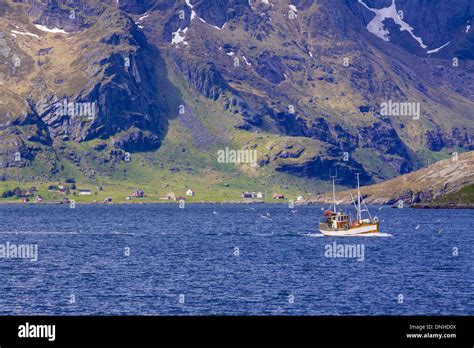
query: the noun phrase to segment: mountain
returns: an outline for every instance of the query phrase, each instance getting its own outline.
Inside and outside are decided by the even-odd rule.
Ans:
[[[427,2],[422,0],[292,0],[288,1],[222,0],[64,1],[0,0],[0,155],[3,180],[55,181],[66,176],[93,182],[103,180],[145,183],[167,180],[178,186],[193,184],[207,189],[210,183],[240,189],[265,186],[309,192],[327,190],[330,170],[336,166],[343,185],[349,186],[355,172],[360,172],[363,184],[375,183],[408,173],[433,161],[449,157],[451,153],[472,150],[474,107],[474,31],[472,27],[474,4],[469,0]],[[217,163],[215,154],[224,148],[257,150],[258,165]],[[405,116],[383,110],[386,104],[403,108],[413,106]]]
[[[366,203],[377,204],[395,204],[401,201],[405,204],[410,205],[416,204],[423,205],[435,205],[440,204],[444,205],[455,204],[474,204],[474,196],[472,192],[474,185],[474,152],[472,151],[459,155],[453,156],[452,158],[440,161],[420,170],[407,174],[398,177],[378,184],[367,186],[361,188],[361,193]],[[337,201],[350,204],[352,203],[351,195],[356,198],[356,190],[337,192]],[[329,203],[333,201],[331,192],[326,194],[320,195],[308,199],[308,203]]]

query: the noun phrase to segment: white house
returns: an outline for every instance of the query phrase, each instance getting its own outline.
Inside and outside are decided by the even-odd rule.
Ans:
[[[261,192],[257,192],[256,197],[260,199],[264,198],[263,197],[263,193]]]
[[[195,196],[195,192],[193,190],[189,189],[186,191],[186,196]]]
[[[91,195],[91,190],[84,189],[80,189],[78,190],[79,194],[80,195]]]
[[[304,197],[302,196],[298,196],[296,200],[299,201],[303,201],[304,199]]]

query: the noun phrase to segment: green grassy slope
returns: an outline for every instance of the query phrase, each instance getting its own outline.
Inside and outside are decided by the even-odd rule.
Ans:
[[[463,188],[456,192],[447,194],[434,200],[433,204],[474,204],[474,183]]]

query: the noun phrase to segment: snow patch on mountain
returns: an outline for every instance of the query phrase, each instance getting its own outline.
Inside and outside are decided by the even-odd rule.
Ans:
[[[290,18],[297,18],[297,9],[295,5],[289,5],[290,11],[289,9],[289,14]]]
[[[139,17],[137,21],[134,23],[141,29],[143,29],[143,26],[141,25],[143,20],[147,18],[148,16],[149,18],[149,14],[147,13],[146,12],[143,16]]]
[[[34,37],[38,39],[41,38],[37,35],[32,33],[26,32],[22,32],[15,30],[11,30],[12,36],[16,37],[17,36],[13,34],[16,34],[21,35]]]
[[[59,34],[67,34],[67,32],[62,29],[56,28],[50,29],[47,27],[43,25],[35,24],[35,27],[42,31],[44,31],[48,33]]]
[[[449,42],[443,45],[438,48],[430,50],[427,51],[427,54],[437,53],[438,52],[443,48],[449,45],[452,42]]]
[[[48,27],[41,25],[35,24],[35,27],[40,30],[46,32],[53,33],[57,33],[68,34],[67,32],[62,29],[56,28],[57,27],[50,29]]]
[[[191,21],[196,17],[202,21],[203,22],[210,25],[211,26],[219,30],[223,29],[225,27],[226,23],[224,23],[222,27],[215,26],[208,23],[205,20],[198,16],[194,10],[194,5],[191,4],[190,0],[185,0],[185,1],[187,5],[191,10]]]
[[[384,26],[383,22],[387,19],[391,19],[400,26],[400,31],[407,31],[419,44],[423,49],[427,49],[429,47],[424,44],[422,39],[413,33],[414,29],[407,23],[402,20],[397,10],[395,0],[392,0],[392,4],[388,7],[380,9],[376,9],[372,8],[365,4],[364,0],[358,0],[358,2],[364,6],[368,10],[374,13],[375,17],[367,24],[367,30],[385,41],[390,41],[390,33]]]
[[[190,0],[185,0],[186,3],[188,7],[192,10],[191,13],[191,20],[192,20],[197,16],[193,8],[194,8],[194,5],[191,4]]]
[[[139,23],[149,16],[148,12],[147,14],[146,12],[144,15],[140,17],[137,21]]]
[[[189,28],[187,27],[183,29],[180,28],[175,32],[172,33],[172,38],[171,43],[174,44],[178,45],[181,43],[184,45],[188,45],[190,44],[186,41],[185,40],[186,32],[187,32]]]
[[[380,9],[375,9],[370,7],[362,0],[357,1],[368,10],[374,13],[375,17],[367,24],[367,30],[375,35],[385,41],[390,41],[390,33],[388,29],[386,29],[383,22],[387,19],[391,19],[400,26],[400,31],[406,31],[419,43],[420,47],[426,50],[427,54],[437,53],[452,42],[449,42],[437,48],[429,50],[427,45],[423,42],[422,38],[415,35],[412,27],[402,19],[403,15],[397,10],[396,1],[392,0],[392,4],[388,7]],[[468,32],[469,28],[466,28],[466,32]]]

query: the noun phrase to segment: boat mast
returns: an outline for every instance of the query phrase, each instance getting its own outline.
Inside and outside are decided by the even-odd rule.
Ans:
[[[361,197],[360,192],[359,173],[356,173],[357,181],[357,219],[359,223],[360,223],[362,219],[361,214]]]
[[[333,193],[333,202],[334,210],[333,210],[336,215],[337,210],[336,212],[336,205],[335,188],[335,179],[337,175],[337,174],[336,172],[336,176],[332,176],[331,174],[332,181]]]

